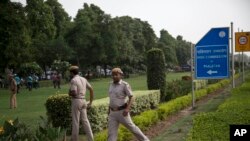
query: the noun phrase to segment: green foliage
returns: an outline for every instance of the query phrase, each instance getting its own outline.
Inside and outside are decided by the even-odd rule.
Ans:
[[[63,78],[64,77],[66,72],[69,68],[70,67],[70,63],[66,61],[56,60],[54,60],[54,61],[51,67],[53,68],[51,69],[58,71],[56,72],[62,73]]]
[[[50,7],[44,3],[44,0],[27,0],[26,10],[29,23],[28,22],[30,29],[31,27],[31,36],[33,40],[33,45],[37,43],[40,43],[54,38],[55,36],[55,32],[56,28],[54,24],[54,18],[53,13]]]
[[[63,8],[62,5],[57,1],[59,0],[47,0],[45,3],[51,8],[54,18],[54,24],[56,28],[56,33],[55,37],[58,38],[56,37],[63,36],[65,34],[66,30],[69,25],[71,19],[68,14]]]
[[[170,82],[167,82],[166,89],[166,93],[167,97],[166,100],[174,99],[175,98],[186,95],[190,92],[192,88],[192,84],[191,81],[175,80],[174,80]]]
[[[135,93],[134,91],[135,99],[135,100],[131,108],[131,115],[135,115],[150,109],[154,109],[154,108],[158,107],[160,100],[160,95],[159,91],[146,91],[148,92],[142,91],[136,91]]]
[[[1,47],[0,56],[0,68],[1,68],[0,72],[3,72],[6,67],[19,67],[20,63],[25,63],[31,61],[31,51],[29,47],[31,43],[31,39],[29,33],[29,28],[26,23],[27,22],[27,18],[25,15],[25,10],[20,3],[12,2],[8,0],[5,2],[0,1],[0,26],[0,49]]]
[[[191,43],[186,41],[182,39],[182,36],[178,35],[176,41],[176,55],[179,65],[186,65],[187,63],[191,58]]]
[[[20,122],[19,123],[18,117],[16,120],[12,121],[13,120],[5,121],[5,122],[1,132],[0,133],[0,140],[3,141],[26,141],[39,141],[43,140],[48,141],[58,141],[63,139],[65,132],[65,131],[60,128],[55,128],[51,126],[51,124],[42,117],[41,116],[42,121],[42,125],[41,123],[38,128],[33,133],[31,130],[27,125]]]
[[[41,75],[42,74],[42,70],[40,66],[35,62],[29,62],[31,63],[27,63],[21,64],[20,69],[20,73],[25,76],[29,76],[28,75],[33,73]]]
[[[176,54],[176,49],[175,51],[176,46],[176,42],[174,38],[168,33],[168,31],[164,30],[164,29],[160,31],[160,37],[157,48],[161,49],[164,52],[166,64],[167,64],[167,67],[172,68],[173,66],[178,64]]]
[[[161,101],[165,101],[166,99],[166,83],[165,66],[165,58],[163,53],[162,50],[156,48],[149,50],[147,53],[147,82],[148,88],[149,90],[156,89],[160,89],[161,93]]]
[[[71,118],[70,114],[71,110],[71,99],[66,94],[64,95],[58,95],[50,96],[46,102],[45,107],[46,105],[47,113],[48,117],[51,121],[54,127],[62,127],[68,129],[70,129],[71,122]],[[94,132],[103,130],[103,129],[107,127],[107,115],[108,109],[109,103],[108,105],[109,99],[107,98],[102,98],[104,99],[99,99],[94,101],[92,106],[88,111],[88,118],[90,122],[92,129]],[[134,91],[135,101],[132,106],[131,111],[132,114],[138,114],[144,111],[149,110],[158,106],[160,97],[160,92],[158,91],[137,91],[139,92],[135,92]]]
[[[219,83],[214,83],[216,84],[212,84],[210,85],[206,88],[208,93],[212,93],[216,91],[217,90],[223,86]]]
[[[66,134],[64,129],[60,128],[61,127],[56,128],[51,125],[52,124],[47,121],[47,120],[42,117],[40,117],[42,121],[42,123],[40,123],[38,129],[36,131],[35,139],[38,141],[44,140],[49,141],[59,141],[63,140],[64,135]]]
[[[3,140],[14,140],[12,141],[19,140],[31,140],[35,137],[32,134],[31,130],[24,124],[19,122],[19,120],[17,119],[13,120],[15,121],[9,120],[10,121],[5,121],[3,128],[3,134],[0,134],[0,139]]]
[[[207,80],[195,80],[194,82],[194,86],[195,90],[198,90],[206,87],[208,83],[207,84]]]
[[[70,115],[71,109],[71,101],[70,97],[66,94],[62,95],[56,95],[50,96],[47,100],[45,104],[47,110],[47,114],[48,118],[52,123],[53,126],[56,127],[68,128],[71,122],[70,123],[71,119]]]
[[[207,113],[203,113],[195,116],[193,120],[194,125],[192,130],[189,133],[187,141],[198,140],[207,141],[214,140],[218,140],[225,141],[229,140],[229,125],[234,124],[250,124],[250,111],[249,113],[250,97],[249,93],[250,87],[250,81],[248,81],[238,88],[233,89],[231,93],[232,93],[231,97],[224,102],[224,103],[220,105],[216,112]],[[223,80],[219,82],[222,86],[229,83],[231,81],[227,80]]]
[[[158,114],[158,115],[161,120],[166,118],[172,114],[190,105],[191,103],[191,95],[184,95],[186,96],[179,97],[175,99],[171,100],[166,103],[161,104],[157,110]]]

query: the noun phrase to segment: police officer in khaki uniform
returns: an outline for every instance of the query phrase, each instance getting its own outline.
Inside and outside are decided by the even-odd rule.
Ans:
[[[10,87],[10,109],[17,108],[16,96],[17,92],[17,84],[15,80],[13,75],[11,74],[9,74],[8,77],[9,77]]]
[[[79,127],[79,120],[81,120],[85,132],[87,136],[88,141],[93,141],[93,135],[91,127],[89,121],[87,117],[87,108],[91,106],[93,100],[94,92],[93,94],[93,89],[89,83],[86,79],[78,75],[79,69],[77,66],[71,66],[70,69],[70,73],[72,78],[70,84],[69,96],[71,96],[72,100],[72,133],[71,140],[74,141],[78,141]],[[90,92],[90,100],[88,104],[87,103],[85,99],[86,90],[87,88]]]
[[[149,141],[149,140],[142,132],[132,121],[129,113],[133,98],[131,87],[130,88],[129,84],[121,79],[123,74],[122,70],[119,68],[114,68],[112,71],[112,75],[113,81],[110,85],[109,89],[109,93],[110,103],[109,107],[108,128],[108,141],[117,141],[118,128],[120,123],[122,124],[134,134],[136,138],[140,141]],[[127,102],[126,101],[126,97],[128,97],[129,98]]]

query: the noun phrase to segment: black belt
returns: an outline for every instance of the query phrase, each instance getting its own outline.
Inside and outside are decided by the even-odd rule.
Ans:
[[[111,110],[114,111],[119,111],[127,108],[127,103],[125,103],[125,104],[116,108],[114,108],[110,107]]]

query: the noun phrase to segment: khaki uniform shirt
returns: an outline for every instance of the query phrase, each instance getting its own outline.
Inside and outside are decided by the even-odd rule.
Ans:
[[[18,93],[17,92],[17,85],[15,80],[13,79],[11,79],[10,84],[10,91],[14,94]]]
[[[109,90],[110,106],[112,108],[116,108],[122,106],[126,103],[126,97],[129,96],[127,97],[133,96],[132,91],[130,85],[126,82],[122,80],[120,80],[119,83],[116,84],[112,82],[110,85]]]
[[[91,87],[91,86],[88,81],[84,78],[78,75],[77,75],[71,80],[70,85],[70,90],[75,90],[77,95],[75,95],[77,96],[72,98],[85,98],[86,90],[86,89],[90,89]]]

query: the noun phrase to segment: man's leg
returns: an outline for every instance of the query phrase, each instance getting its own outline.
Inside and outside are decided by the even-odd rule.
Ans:
[[[86,108],[83,108],[81,111],[81,115],[80,115],[83,126],[85,133],[87,136],[87,140],[89,141],[93,141],[94,139],[91,127],[87,116],[87,112]]]
[[[111,110],[109,115],[108,122],[108,141],[117,141],[118,130],[119,124],[118,120],[116,119],[118,118],[117,115],[118,114],[120,113],[116,112],[113,112]]]
[[[10,97],[10,108],[11,110],[14,106],[13,103],[13,94],[11,92]]]
[[[80,113],[78,107],[78,101],[74,100],[72,100],[72,110],[71,108],[72,114],[72,130],[71,141],[78,141],[79,127],[79,121]]]
[[[122,113],[123,112],[121,112],[119,120],[120,122],[121,123],[134,134],[136,138],[140,141],[149,141],[149,140],[142,132],[133,122],[131,119],[130,114],[128,114],[125,118]]]
[[[17,107],[16,94],[13,94],[13,102],[14,104],[13,103],[14,108],[18,108]]]

